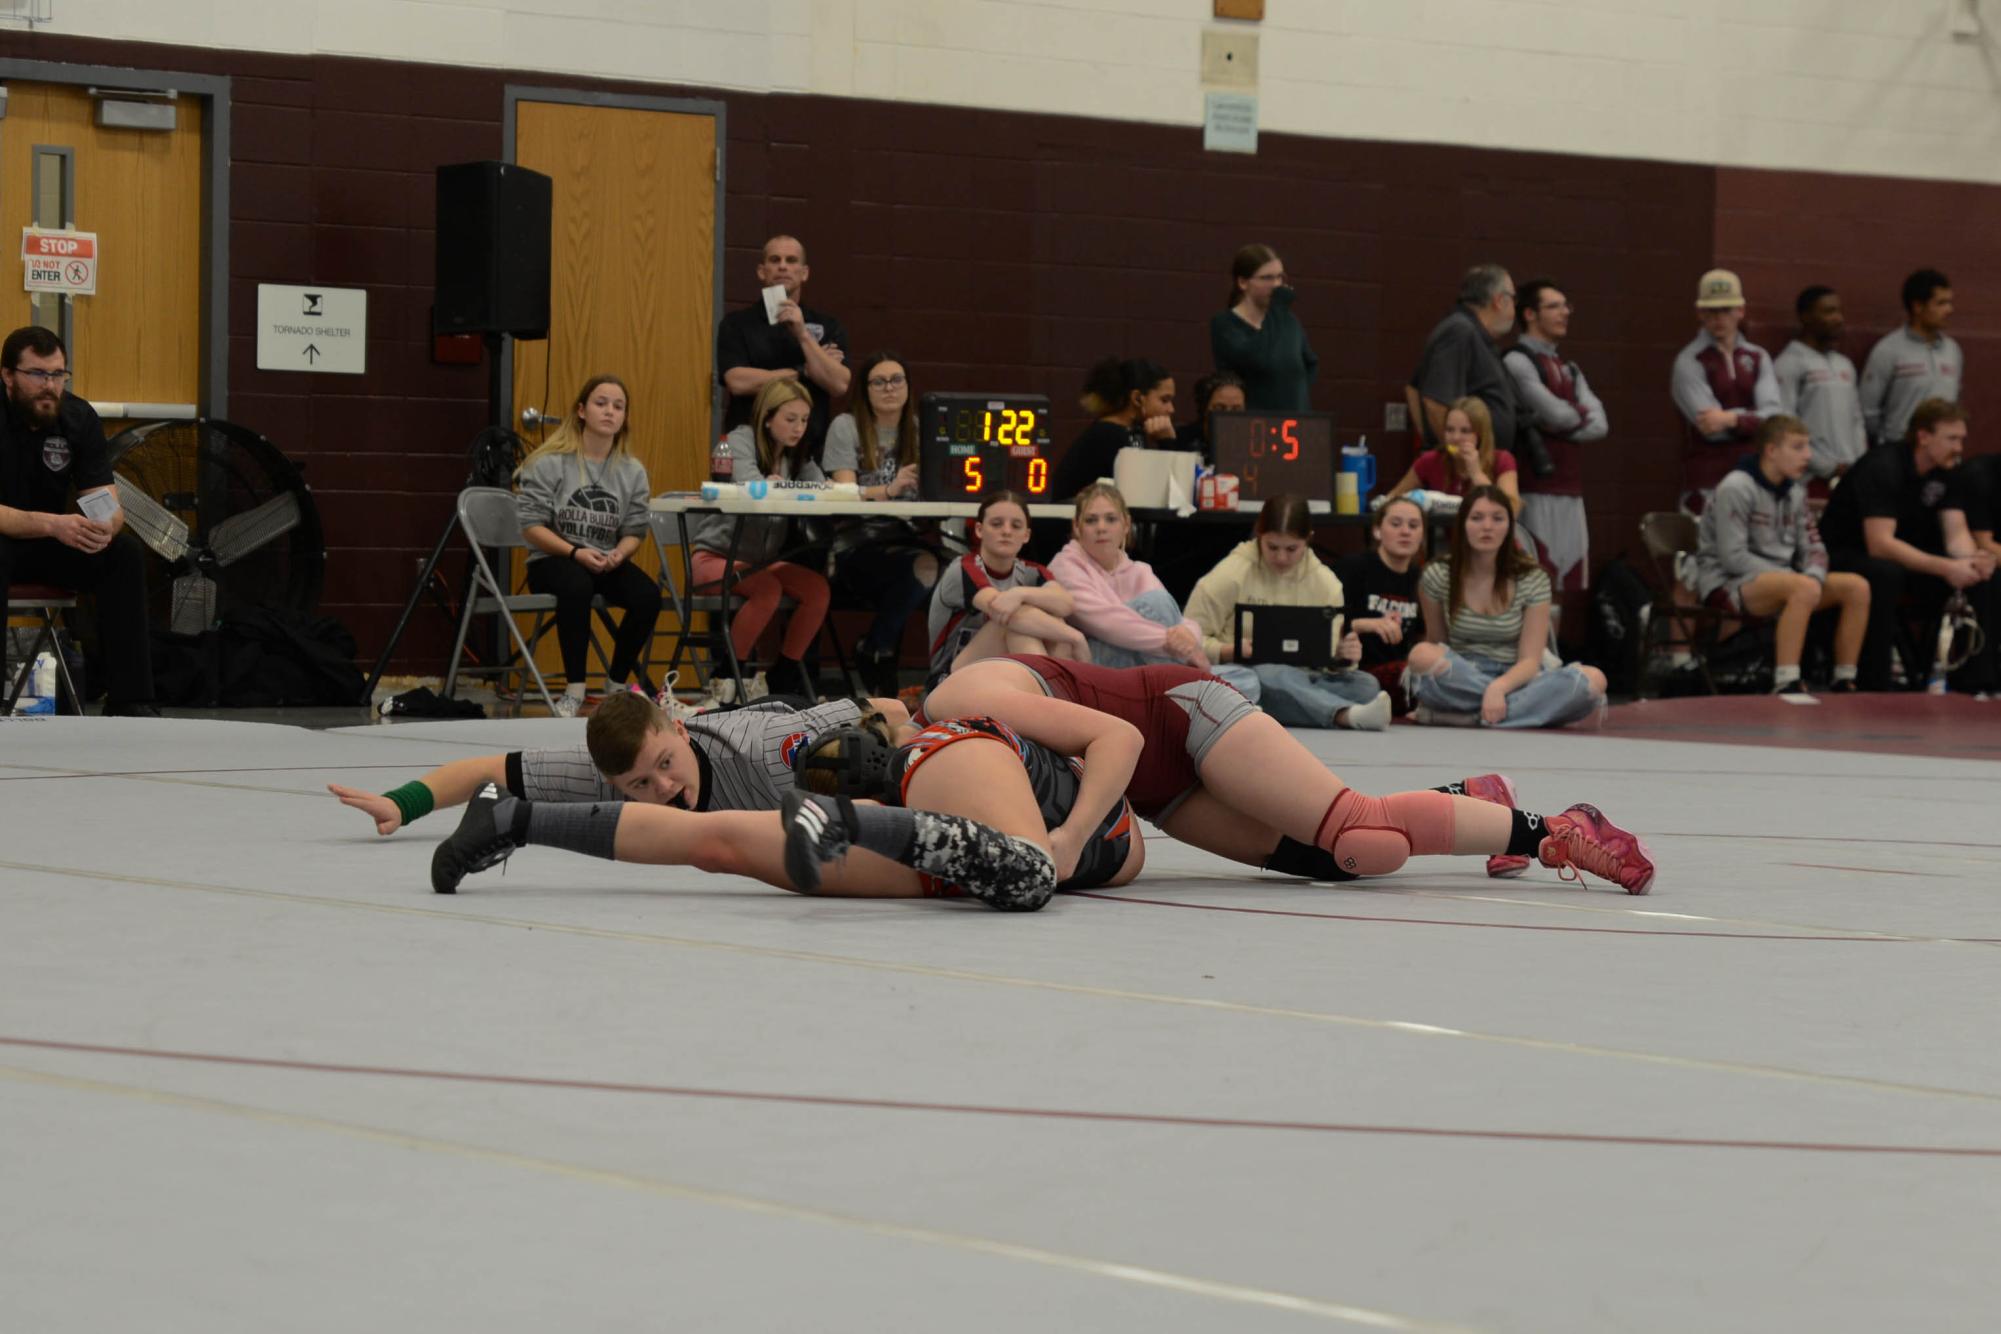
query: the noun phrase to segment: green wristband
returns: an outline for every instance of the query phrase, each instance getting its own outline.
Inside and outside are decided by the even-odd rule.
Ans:
[[[435,806],[435,796],[429,788],[420,781],[412,781],[382,794],[396,805],[401,817],[401,823],[406,826],[432,811]]]

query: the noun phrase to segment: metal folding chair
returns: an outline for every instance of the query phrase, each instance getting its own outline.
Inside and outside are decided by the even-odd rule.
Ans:
[[[556,703],[535,659],[535,647],[553,626],[557,600],[554,595],[507,591],[506,582],[487,558],[490,550],[496,553],[504,570],[511,562],[510,551],[526,548],[513,492],[505,488],[471,487],[459,493],[456,519],[470,547],[472,581],[458,627],[442,694],[451,698],[460,675],[488,675],[503,683],[510,676],[524,677],[514,691],[514,714],[519,715],[527,679],[531,680],[553,714]],[[493,665],[462,669],[467,638],[476,616],[493,615],[506,627],[516,655]],[[589,648],[603,666],[609,666],[601,644],[593,633]],[[515,617],[525,613],[535,618],[525,635]],[[605,602],[594,598],[592,609],[601,616],[609,615]]]
[[[65,694],[75,715],[83,713],[83,703],[70,674],[66,658],[58,641],[59,613],[76,607],[76,593],[72,590],[51,585],[16,583],[7,587],[7,617],[32,616],[38,621],[36,637],[6,687],[7,693],[0,714],[10,713],[26,687],[36,658],[44,649],[52,653],[57,669],[58,709]]]

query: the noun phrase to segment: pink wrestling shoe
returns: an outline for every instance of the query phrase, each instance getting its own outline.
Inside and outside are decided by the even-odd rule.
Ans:
[[[1538,854],[1543,864],[1559,870],[1586,871],[1620,885],[1631,896],[1649,893],[1656,869],[1642,840],[1613,824],[1594,806],[1580,803],[1544,820],[1548,833]],[[1581,878],[1581,874],[1563,878]]]
[[[1465,779],[1461,785],[1465,795],[1512,809],[1516,805],[1513,784],[1504,774],[1489,774]],[[1514,878],[1524,873],[1532,862],[1528,856],[1498,854],[1489,857],[1485,866],[1489,878]]]

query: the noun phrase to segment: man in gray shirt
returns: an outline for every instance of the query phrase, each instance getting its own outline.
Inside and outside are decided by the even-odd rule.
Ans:
[[[1870,442],[1902,442],[1916,406],[1931,398],[1958,402],[1964,366],[1960,345],[1943,331],[1955,308],[1949,279],[1936,269],[1919,269],[1905,279],[1901,295],[1907,323],[1876,342],[1865,363],[1858,389]]]
[[[1868,446],[1855,366],[1837,347],[1846,326],[1839,295],[1830,287],[1815,285],[1802,290],[1795,303],[1802,330],[1773,361],[1783,413],[1800,418],[1809,428],[1812,456],[1808,474],[1823,483],[1844,474],[1862,455]]]
[[[1429,334],[1418,365],[1405,389],[1413,430],[1420,441],[1435,445],[1442,440],[1443,425],[1451,402],[1462,396],[1479,397],[1489,408],[1497,448],[1513,449],[1516,434],[1517,408],[1512,379],[1501,363],[1496,342],[1510,332],[1516,315],[1516,290],[1508,271],[1497,264],[1480,264],[1469,269],[1463,277],[1457,305]]]

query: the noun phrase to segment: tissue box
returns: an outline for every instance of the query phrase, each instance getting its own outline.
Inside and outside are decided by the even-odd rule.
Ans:
[[[1197,504],[1199,509],[1206,511],[1215,510],[1235,511],[1239,506],[1240,480],[1237,475],[1224,473],[1211,473],[1201,478],[1198,484]]]
[[[1127,447],[1119,452],[1114,462],[1114,481],[1130,508],[1183,508],[1191,503],[1195,493],[1195,471],[1200,458],[1196,452]]]

